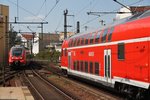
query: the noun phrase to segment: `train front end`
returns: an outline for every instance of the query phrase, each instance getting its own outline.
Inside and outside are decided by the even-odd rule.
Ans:
[[[9,65],[15,67],[21,66],[25,66],[26,64],[26,56],[25,51],[23,47],[12,47],[9,54]]]

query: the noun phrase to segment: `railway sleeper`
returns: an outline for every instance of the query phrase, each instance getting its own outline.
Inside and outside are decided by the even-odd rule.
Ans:
[[[122,83],[117,82],[116,84],[115,82],[115,88],[119,93],[124,94],[125,94],[126,98],[129,100],[150,100],[150,95],[149,97],[150,91],[150,89],[146,90],[147,89],[137,87],[130,85]]]

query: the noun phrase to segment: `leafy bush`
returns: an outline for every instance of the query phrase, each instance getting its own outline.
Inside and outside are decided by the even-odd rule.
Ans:
[[[54,50],[50,52],[48,51],[42,51],[38,53],[35,57],[37,59],[46,60],[50,60],[52,62],[57,62],[59,60],[60,52],[55,50]]]

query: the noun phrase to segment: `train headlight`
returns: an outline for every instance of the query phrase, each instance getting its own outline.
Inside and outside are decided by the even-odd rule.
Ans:
[[[13,55],[12,58],[13,59],[14,59]]]
[[[21,59],[24,57],[20,56],[20,60]]]

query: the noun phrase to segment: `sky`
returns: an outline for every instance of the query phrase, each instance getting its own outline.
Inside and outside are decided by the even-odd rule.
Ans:
[[[50,32],[49,33],[59,32],[63,32],[64,30],[64,10],[68,9],[68,15],[72,15],[71,16],[67,16],[67,24],[71,26],[72,27],[68,27],[67,31],[75,32],[76,30],[76,22],[80,20],[81,32],[93,31],[102,27],[101,22],[99,21],[104,20],[106,25],[112,22],[115,17],[115,14],[100,14],[100,16],[90,15],[87,14],[87,12],[105,12],[118,11],[122,6],[112,0],[0,0],[0,4],[6,5],[9,6],[9,20],[10,22],[14,22],[16,16],[18,22],[47,22],[49,23],[44,25],[44,33]],[[29,24],[31,25],[13,25],[13,29],[18,32],[18,31],[25,32],[41,32],[41,29],[39,24],[37,25],[33,25]],[[116,1],[120,2],[125,5],[130,6],[150,6],[150,0],[118,0]]]

